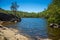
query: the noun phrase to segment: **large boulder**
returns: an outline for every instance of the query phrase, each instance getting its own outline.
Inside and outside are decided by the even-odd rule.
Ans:
[[[18,18],[17,16],[10,14],[0,13],[0,21],[13,21],[11,22],[17,21],[21,21],[21,18]]]

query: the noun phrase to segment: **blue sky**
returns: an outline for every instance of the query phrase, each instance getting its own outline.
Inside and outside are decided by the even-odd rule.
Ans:
[[[51,0],[0,0],[0,7],[6,10],[10,10],[11,3],[15,1],[16,1],[19,6],[18,10],[20,11],[29,12],[40,12],[47,8],[48,6],[51,2]]]

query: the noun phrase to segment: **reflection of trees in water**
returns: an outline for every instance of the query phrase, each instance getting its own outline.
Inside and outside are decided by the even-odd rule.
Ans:
[[[48,37],[54,40],[59,40],[60,38],[60,28],[50,28],[49,26],[48,31]]]

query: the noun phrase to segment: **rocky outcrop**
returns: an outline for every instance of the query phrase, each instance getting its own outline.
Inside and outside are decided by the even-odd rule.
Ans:
[[[49,27],[54,28],[60,28],[60,23],[58,24],[54,23],[50,23]]]
[[[1,26],[0,27],[0,40],[31,40],[31,38],[21,35],[17,29],[9,28]]]
[[[18,18],[17,16],[10,14],[0,13],[0,21],[11,21],[12,22],[17,21],[21,21],[21,18]]]

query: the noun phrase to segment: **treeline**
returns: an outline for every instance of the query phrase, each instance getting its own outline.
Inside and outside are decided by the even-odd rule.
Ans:
[[[60,24],[60,0],[52,0],[51,4],[49,5],[47,9],[42,12],[42,16],[46,18],[47,18],[49,23],[56,23]]]
[[[40,13],[30,12],[32,13],[20,11],[17,11],[16,14],[16,16],[23,18],[39,18],[40,17]],[[5,10],[1,8],[0,7],[0,12],[6,13],[7,14],[11,14],[15,15],[15,13],[14,12],[9,10]]]
[[[18,2],[12,2],[10,7],[11,11],[9,10],[5,10],[1,8],[0,7],[0,12],[3,12],[8,14],[12,14],[22,18],[28,17],[26,18],[39,18],[43,16],[42,13],[37,13],[33,12],[29,13],[27,12],[17,11],[19,6],[17,3]]]

